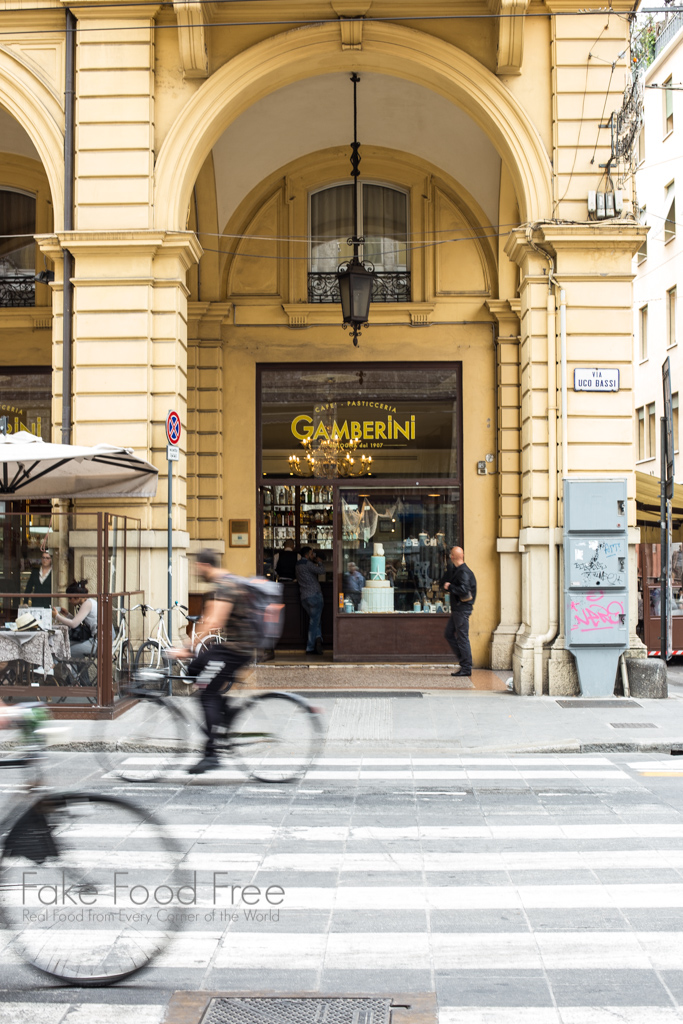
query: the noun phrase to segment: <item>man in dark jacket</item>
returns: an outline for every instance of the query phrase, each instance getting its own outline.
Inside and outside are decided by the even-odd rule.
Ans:
[[[477,588],[475,576],[464,561],[464,553],[462,548],[455,546],[450,551],[451,564],[441,580],[442,588],[450,594],[451,614],[444,634],[459,664],[459,670],[451,674],[455,676],[470,676],[472,671],[472,658],[469,637],[469,620],[472,613]]]

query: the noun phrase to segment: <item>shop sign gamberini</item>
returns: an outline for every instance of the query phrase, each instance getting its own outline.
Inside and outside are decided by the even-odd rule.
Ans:
[[[263,369],[261,380],[262,475],[268,478],[289,475],[288,457],[301,452],[303,442],[316,442],[334,439],[362,454],[372,455],[374,476],[387,478],[434,477],[456,479],[459,475],[458,453],[460,433],[459,366],[452,364],[428,367],[368,368],[353,371],[323,368],[281,371]]]

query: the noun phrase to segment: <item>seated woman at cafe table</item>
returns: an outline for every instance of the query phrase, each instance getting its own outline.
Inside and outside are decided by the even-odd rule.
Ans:
[[[41,554],[41,566],[32,570],[25,589],[26,594],[38,595],[51,594],[52,590],[52,554],[45,549]],[[34,596],[31,601],[33,606],[49,608],[51,604],[50,597]]]
[[[97,600],[88,594],[86,579],[73,582],[66,588],[66,592],[69,596],[69,602],[73,609],[73,614],[69,615],[61,608],[53,608],[53,618],[59,623],[69,627],[70,639],[71,657],[75,658],[94,653],[97,647],[96,639],[97,629]]]

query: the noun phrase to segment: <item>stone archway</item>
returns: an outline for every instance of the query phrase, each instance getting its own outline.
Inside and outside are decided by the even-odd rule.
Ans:
[[[183,230],[192,188],[207,154],[222,132],[257,100],[292,82],[336,71],[373,71],[411,80],[436,92],[462,108],[486,133],[511,171],[523,221],[536,221],[550,216],[552,208],[550,160],[536,128],[499,79],[474,58],[450,44],[420,32],[392,24],[382,23],[365,25],[362,51],[342,51],[338,25],[313,26],[286,32],[258,44],[228,62],[201,87],[173,125],[160,150],[155,172],[155,225],[166,230]]]
[[[0,46],[0,93],[2,105],[23,128],[38,152],[47,176],[52,196],[56,230],[61,230],[63,221],[64,167],[63,111],[57,97],[21,59],[8,48]]]

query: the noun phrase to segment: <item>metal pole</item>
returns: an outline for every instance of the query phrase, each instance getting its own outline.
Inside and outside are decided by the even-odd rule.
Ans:
[[[353,85],[353,108],[354,130],[354,140],[351,145],[352,151],[351,161],[352,165],[352,170],[351,175],[353,179],[354,197],[354,234],[353,239],[354,259],[358,259],[360,242],[359,233],[358,206],[358,184],[360,157],[359,151],[360,145],[357,139],[357,84],[361,78],[354,72],[351,77]]]
[[[666,427],[666,420],[662,416],[660,423],[661,456],[660,485],[660,653],[662,660],[667,664],[667,648],[668,640],[667,635],[668,565],[666,478],[667,474],[666,451],[667,446]]]
[[[169,638],[172,642],[172,611],[173,589],[172,566],[172,471],[173,463],[169,458],[168,463],[168,517],[167,540],[168,573],[167,594],[167,624]]]
[[[561,408],[562,430],[562,478],[568,478],[568,425],[567,402],[567,345],[566,322],[566,296],[565,289],[560,289],[560,347],[561,369]]]
[[[66,9],[65,120],[64,153],[64,203],[63,228],[65,232],[73,232],[74,224],[75,112],[75,73],[76,19],[71,10]],[[61,438],[63,444],[71,444],[72,418],[72,346],[73,286],[74,262],[70,250],[63,248],[63,290],[62,313],[63,349]]]

